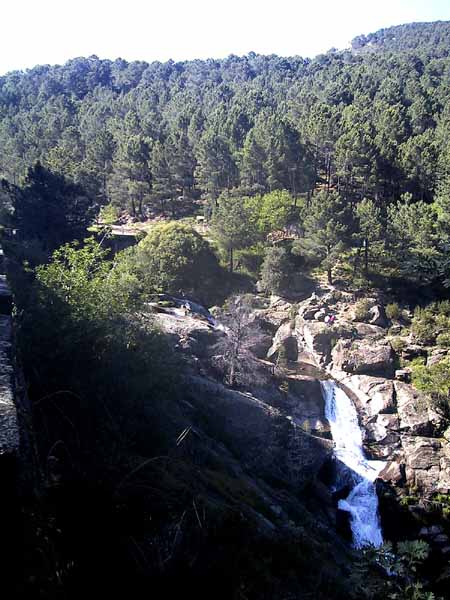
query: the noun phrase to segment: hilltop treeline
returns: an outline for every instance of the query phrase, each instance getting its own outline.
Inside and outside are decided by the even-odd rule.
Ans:
[[[39,159],[44,166],[81,184],[100,205],[112,202],[138,216],[148,207],[181,194],[217,196],[225,190],[240,188],[247,194],[286,189],[295,195],[313,190],[319,184],[335,186],[350,203],[367,196],[383,207],[408,192],[415,200],[431,201],[444,178],[448,164],[450,23],[404,25],[354,39],[352,50],[331,51],[312,60],[250,54],[244,57],[230,56],[224,60],[154,63],[101,60],[94,56],[74,59],[62,66],[40,66],[25,72],[12,72],[0,78],[0,171],[11,182],[18,182],[27,168]],[[360,52],[367,47],[377,48],[375,52]]]

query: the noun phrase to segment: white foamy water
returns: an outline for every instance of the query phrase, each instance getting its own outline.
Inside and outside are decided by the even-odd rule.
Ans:
[[[339,501],[338,505],[340,509],[350,513],[350,523],[355,547],[359,548],[368,545],[379,546],[383,543],[378,511],[378,499],[374,482],[385,463],[381,461],[369,460],[364,455],[361,430],[359,426],[356,409],[347,394],[332,381],[328,380],[321,382],[325,405],[325,415],[330,424],[332,436],[335,443],[335,456],[338,461],[336,487],[343,483],[351,485],[351,491],[347,498]]]

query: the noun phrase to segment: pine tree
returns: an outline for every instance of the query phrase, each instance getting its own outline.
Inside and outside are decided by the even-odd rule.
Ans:
[[[220,245],[227,251],[229,260],[229,269],[232,273],[234,266],[234,250],[242,248],[251,244],[255,240],[256,232],[252,224],[251,216],[243,198],[226,195],[222,195],[219,199],[213,213],[212,222],[212,227]]]
[[[383,231],[382,227],[381,210],[375,204],[373,200],[365,198],[358,203],[355,210],[355,214],[357,221],[357,231],[354,235],[359,245],[359,251],[362,247],[364,254],[364,273],[366,278],[368,277],[369,267],[369,259],[380,252],[383,239]]]
[[[345,208],[341,197],[337,192],[320,192],[312,198],[307,215],[303,224],[304,228],[304,237],[294,242],[293,252],[302,255],[320,263],[326,269],[328,282],[332,285],[332,271],[333,267],[339,259],[346,245],[349,223],[348,212]]]

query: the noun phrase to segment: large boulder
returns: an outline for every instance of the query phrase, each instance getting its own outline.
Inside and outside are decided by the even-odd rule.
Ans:
[[[275,329],[281,326],[286,321],[291,319],[293,307],[293,305],[285,300],[277,296],[272,295],[270,299],[270,306],[263,311],[264,316],[264,320],[272,325]]]
[[[288,400],[291,406],[290,413],[299,424],[305,429],[319,433],[329,432],[329,424],[325,416],[325,404],[320,383],[315,377],[298,375],[289,378],[289,391]]]
[[[433,350],[429,356],[427,358],[427,363],[426,361],[427,366],[432,366],[438,363],[448,354],[448,350],[439,348],[434,350]]]
[[[248,473],[267,480],[287,483],[298,489],[315,477],[332,452],[332,442],[311,435],[303,431],[292,418],[286,418],[283,413],[250,394],[231,390],[214,381],[198,377],[190,377],[186,388],[188,404],[195,410],[194,415],[200,414],[202,426],[207,426],[207,433],[215,438],[220,434],[220,440],[234,456],[240,456],[240,463]]]
[[[256,358],[262,359],[266,358],[268,350],[270,349],[272,342],[272,336],[267,333],[263,333],[258,335],[253,342],[251,342],[248,348]]]
[[[356,397],[364,414],[369,417],[380,414],[391,414],[396,412],[396,406],[393,382],[384,378],[367,375],[349,375],[340,380]]]
[[[411,368],[406,367],[406,368],[396,370],[395,373],[395,379],[406,383],[410,383],[411,381],[412,372]]]
[[[338,338],[349,338],[352,334],[351,327],[345,323],[339,322],[332,325],[323,322],[313,321],[306,321],[301,316],[297,316],[295,323],[295,329],[294,331],[299,343],[299,351],[306,350],[314,359],[318,366],[325,366],[330,362],[332,348]]]
[[[359,384],[359,389],[367,394],[369,398],[368,411],[370,415],[387,414],[394,413],[396,408],[395,403],[393,381],[369,376],[360,376],[355,376]]]
[[[393,460],[386,463],[386,465],[383,469],[379,474],[379,478],[383,481],[395,485],[401,485],[404,481],[404,464],[403,464],[397,460]]]
[[[249,337],[248,348],[257,358],[262,359],[266,358],[268,350],[269,350],[272,344],[273,333],[274,329],[272,324],[267,321],[261,311],[256,311],[251,315],[251,319],[247,327]]]
[[[402,358],[406,361],[410,361],[420,357],[427,357],[427,351],[422,347],[416,344],[410,344],[401,350],[401,354]]]
[[[179,314],[158,312],[153,317],[155,322],[163,332],[167,334],[167,339],[172,341],[174,347],[185,354],[190,358],[194,356],[202,358],[208,358],[211,352],[211,347],[219,341],[226,334],[222,331],[215,328],[207,321],[195,315],[183,315]]]
[[[383,328],[387,327],[388,323],[386,316],[385,311],[382,305],[378,304],[374,306],[369,310],[370,319],[369,317],[369,323],[376,326]]]
[[[440,424],[441,420],[438,414],[430,407],[426,397],[411,385],[400,381],[395,381],[394,386],[396,398],[397,411],[400,419],[400,430],[409,434],[428,436],[432,434]]]
[[[398,416],[394,414],[379,414],[368,421],[365,428],[366,430],[366,441],[375,442],[383,446],[389,446],[389,449],[382,453],[386,456],[391,453],[394,446],[398,447],[400,440],[400,436],[398,432],[399,424]]]
[[[440,470],[438,486],[440,491],[446,493],[450,493],[450,445],[448,441],[441,441],[441,448],[442,448],[440,456]]]
[[[391,346],[387,342],[370,340],[365,339],[353,341],[340,339],[333,350],[332,355],[334,367],[347,373],[362,374],[380,375],[388,377],[393,373],[394,359],[394,355]]]
[[[353,326],[359,337],[378,337],[384,336],[385,332],[383,328],[374,324],[354,322]]]
[[[319,364],[324,364],[328,361],[331,350],[331,344],[333,337],[332,329],[327,324],[320,322],[305,322],[297,318],[296,323],[296,331],[298,331],[306,349],[314,356]]]
[[[286,359],[289,361],[296,361],[298,357],[298,347],[297,338],[293,335],[293,331],[290,320],[281,325],[274,336],[272,344],[267,352],[267,358],[275,357],[279,352],[281,348],[284,348]]]
[[[434,438],[419,436],[402,437],[402,443],[404,450],[406,462],[406,473],[409,484],[415,486],[427,495],[441,491],[439,481],[441,468],[440,463],[442,446],[440,440]]]

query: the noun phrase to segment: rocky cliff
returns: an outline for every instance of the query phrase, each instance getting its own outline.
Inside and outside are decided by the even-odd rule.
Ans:
[[[386,317],[382,298],[369,298],[364,322],[359,318],[356,298],[348,292],[326,288],[320,289],[296,305],[274,296],[269,302],[260,297],[254,300],[253,320],[265,333],[251,349],[262,370],[262,383],[247,386],[247,390],[232,390],[218,381],[210,360],[216,346],[224,332],[196,314],[180,315],[164,310],[155,316],[162,328],[173,336],[174,344],[190,365],[189,400],[191,424],[211,437],[217,436],[230,456],[239,457],[239,475],[286,486],[295,496],[306,484],[319,501],[332,524],[339,522],[335,504],[321,481],[332,448],[319,380],[328,377],[334,378],[354,401],[365,436],[364,443],[367,454],[386,462],[378,483],[381,494],[393,494],[397,506],[409,503],[408,512],[417,514],[412,534],[418,535],[424,523],[429,527],[439,526],[425,517],[426,507],[438,493],[445,494],[450,490],[450,448],[441,416],[431,407],[426,398],[408,382],[408,372],[399,368],[399,357],[392,344],[392,325]],[[411,353],[423,352],[411,339],[401,350]],[[278,366],[281,358],[285,364],[280,377]],[[269,505],[282,506],[272,497]],[[441,546],[447,539],[441,530]],[[207,429],[213,423],[214,433]]]
[[[405,335],[400,352],[394,350],[393,338],[397,336],[401,326],[386,319],[382,296],[367,299],[364,323],[358,312],[358,299],[353,295],[339,289],[321,288],[309,298],[286,310],[284,321],[279,326],[269,353],[274,356],[282,347],[289,350],[291,359],[313,365],[323,370],[323,376],[332,376],[354,401],[365,433],[364,445],[368,456],[386,461],[386,467],[380,472],[379,492],[393,494],[400,504],[410,504],[409,510],[415,514],[416,522],[410,534],[419,533],[418,524],[422,518],[429,524],[429,508],[438,494],[447,494],[450,490],[450,453],[449,432],[441,415],[434,410],[427,398],[409,383],[409,368],[399,369],[400,359],[422,356],[430,364],[442,350],[420,347],[409,333]],[[440,530],[441,551],[450,552],[448,537]],[[429,528],[420,529],[425,538]]]
[[[299,509],[299,500],[310,487],[331,454],[333,445],[329,437],[323,407],[323,399],[318,381],[313,376],[293,374],[285,380],[288,386],[280,388],[281,379],[274,375],[272,363],[256,357],[266,353],[272,342],[272,334],[260,340],[257,348],[253,348],[259,371],[258,383],[236,390],[224,385],[213,368],[212,359],[217,344],[225,334],[222,328],[213,326],[204,316],[196,314],[182,314],[178,310],[159,308],[153,317],[161,328],[168,334],[187,367],[182,413],[188,436],[189,451],[195,453],[197,462],[221,464],[220,471],[249,485],[264,506],[269,507],[269,514],[260,515],[262,527],[285,527],[291,519],[289,507]],[[275,333],[279,321],[270,326]]]

